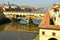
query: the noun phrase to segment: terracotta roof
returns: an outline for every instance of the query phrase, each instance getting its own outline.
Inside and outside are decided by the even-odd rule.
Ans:
[[[50,29],[55,29],[60,30],[60,26],[58,25],[43,25],[45,26],[41,26],[38,28]]]
[[[42,20],[39,25],[40,26],[45,25],[49,25],[50,23],[50,14],[47,12]]]
[[[44,17],[40,23],[38,27],[40,28],[51,29],[59,29],[60,31],[60,26],[58,25],[50,25],[50,14],[47,12]]]

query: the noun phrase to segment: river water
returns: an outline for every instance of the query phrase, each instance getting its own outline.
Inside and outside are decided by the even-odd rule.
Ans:
[[[12,22],[8,23],[5,24],[1,25],[0,26],[0,40],[33,40],[36,36],[37,34],[38,36],[38,24],[28,23],[30,24],[22,24],[19,22]]]
[[[17,32],[7,31],[4,31],[0,32],[0,40],[32,40],[36,37],[37,33],[34,33],[30,32],[32,33],[26,32]]]

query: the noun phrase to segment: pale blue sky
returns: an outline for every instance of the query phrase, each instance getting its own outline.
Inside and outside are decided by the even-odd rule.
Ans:
[[[2,2],[7,3],[9,1],[10,3],[17,4],[21,6],[21,5],[30,6],[28,5],[35,7],[39,7],[37,8],[42,7],[47,7],[53,4],[57,3],[57,1],[60,3],[60,0],[4,0],[0,0],[0,4]]]

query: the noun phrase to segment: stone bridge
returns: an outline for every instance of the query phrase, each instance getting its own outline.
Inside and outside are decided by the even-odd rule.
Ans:
[[[5,12],[7,11],[3,12],[5,16],[6,17],[12,19],[12,18],[23,19],[29,19],[30,18],[34,20],[35,19],[42,19],[44,17],[45,13],[35,12],[21,12],[11,11]]]

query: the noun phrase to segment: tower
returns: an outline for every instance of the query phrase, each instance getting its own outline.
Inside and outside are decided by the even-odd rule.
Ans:
[[[54,4],[54,5],[50,7],[49,12],[52,19],[53,17],[54,24],[56,25],[60,25],[59,21],[60,23],[60,4]]]

